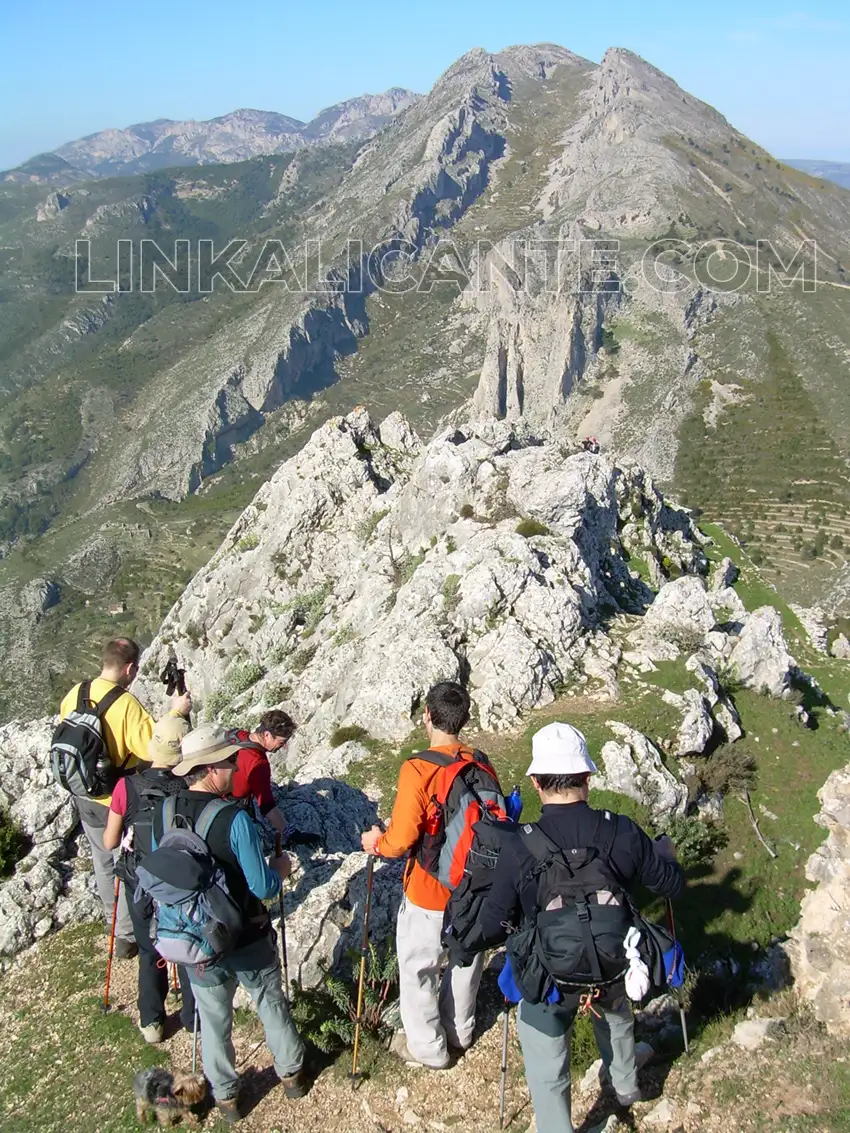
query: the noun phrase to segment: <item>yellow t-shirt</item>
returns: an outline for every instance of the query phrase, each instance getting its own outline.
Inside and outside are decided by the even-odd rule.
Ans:
[[[145,758],[155,722],[134,695],[126,691],[109,708],[105,714],[102,723],[105,742],[111,761],[118,767],[129,769]],[[115,686],[115,682],[97,676],[91,683],[91,699],[97,703]],[[63,718],[76,708],[79,683],[67,693],[60,706],[60,717]],[[90,800],[108,806],[111,799],[111,794]]]

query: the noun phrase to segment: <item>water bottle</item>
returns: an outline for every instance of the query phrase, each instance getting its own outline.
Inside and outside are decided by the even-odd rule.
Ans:
[[[523,804],[519,785],[515,785],[511,793],[507,798],[505,802],[507,815],[510,821],[517,823],[522,812]]]

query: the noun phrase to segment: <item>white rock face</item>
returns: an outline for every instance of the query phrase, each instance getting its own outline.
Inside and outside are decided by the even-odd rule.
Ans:
[[[780,1018],[755,1018],[742,1021],[737,1024],[733,1033],[732,1040],[736,1045],[750,1052],[758,1050],[769,1039],[774,1038],[783,1033],[785,1029],[785,1020]]]
[[[693,754],[701,754],[705,749],[714,731],[714,723],[707,700],[696,689],[688,689],[681,695],[665,691],[663,699],[683,712],[683,718],[677,734],[676,744],[673,753],[678,758]]]
[[[850,1001],[846,995],[850,983],[850,916],[847,911],[850,900],[850,766],[832,773],[818,794],[823,808],[815,820],[829,832],[827,839],[809,859],[806,869],[808,880],[818,883],[817,888],[806,893],[801,906],[801,917],[786,947],[794,974],[797,993],[812,1004],[817,1016],[833,1034],[850,1036]]]
[[[643,621],[642,630],[647,637],[670,643],[691,652],[714,627],[716,619],[708,598],[704,581],[698,576],[686,575],[667,583],[660,589],[654,601],[647,611]]]
[[[673,815],[678,816],[684,815],[687,803],[687,789],[665,768],[658,748],[644,735],[620,722],[608,721],[607,725],[622,742],[610,741],[603,745],[600,755],[604,771],[593,784],[600,789],[616,791],[648,806],[654,817],[662,818]]]
[[[831,645],[830,652],[832,656],[841,659],[850,659],[850,642],[843,633],[839,633]]]
[[[749,615],[730,655],[730,665],[744,686],[758,690],[766,689],[774,696],[781,696],[782,692],[790,686],[791,673],[794,663],[785,641],[780,614],[772,607],[766,606],[758,609]]]
[[[73,874],[70,867],[77,855],[79,839],[77,817],[69,796],[54,783],[46,760],[53,728],[52,717],[28,723],[14,721],[0,728],[0,804],[32,843],[30,851],[18,864],[13,877],[0,883],[0,971],[10,957],[57,927],[73,921],[88,920],[100,915],[100,904],[86,874]]]
[[[686,514],[668,509],[642,472],[583,453],[564,456],[560,447],[504,422],[481,421],[446,430],[424,447],[397,413],[376,429],[364,409],[329,422],[262,488],[206,569],[197,575],[166,619],[143,664],[142,692],[149,703],[161,699],[161,687],[151,681],[173,643],[209,713],[228,719],[255,718],[266,705],[281,704],[301,722],[290,765],[317,758],[336,727],[357,725],[377,739],[399,741],[409,733],[423,694],[433,682],[467,673],[478,721],[484,728],[506,728],[531,708],[552,701],[555,691],[583,674],[584,662],[609,687],[617,657],[593,632],[604,612],[632,608],[634,588],[621,552],[625,547],[618,527],[628,514],[633,537],[687,570],[702,562],[702,552]]]

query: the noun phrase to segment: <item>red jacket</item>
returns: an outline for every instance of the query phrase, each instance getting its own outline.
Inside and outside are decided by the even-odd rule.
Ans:
[[[271,769],[267,754],[253,745],[246,730],[240,730],[235,733],[233,742],[244,742],[248,745],[237,752],[236,759],[236,771],[234,776],[232,793],[235,798],[254,797],[263,816],[277,805],[272,790]]]

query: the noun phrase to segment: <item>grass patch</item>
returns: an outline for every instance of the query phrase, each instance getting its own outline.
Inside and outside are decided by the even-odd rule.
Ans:
[[[240,553],[244,553],[254,549],[259,546],[260,540],[258,535],[254,532],[248,532],[237,541],[236,550]]]
[[[5,1133],[129,1133],[138,1129],[132,1090],[133,1074],[143,1067],[169,1064],[167,1051],[146,1044],[131,1019],[116,1011],[102,1016],[95,991],[102,982],[105,954],[94,943],[103,937],[101,926],[85,926],[65,931],[44,941],[40,962],[7,974],[0,982],[0,1011],[5,1021],[0,1040],[4,1072],[0,1079],[0,1125]]]
[[[516,525],[515,529],[516,533],[527,539],[539,536],[547,536],[551,534],[550,528],[533,518],[528,517],[523,519]]]
[[[332,732],[329,742],[332,749],[340,746],[345,743],[354,741],[359,742],[363,742],[370,737],[367,730],[359,725],[340,726]]]

